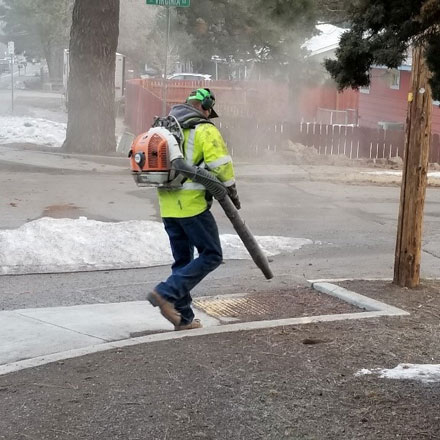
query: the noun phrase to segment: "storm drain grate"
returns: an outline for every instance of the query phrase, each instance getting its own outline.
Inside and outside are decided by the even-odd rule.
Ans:
[[[194,306],[212,316],[219,318],[229,317],[230,318],[236,318],[251,315],[255,316],[266,315],[269,311],[264,304],[256,298],[246,297],[240,295],[236,297],[217,297],[193,300]]]

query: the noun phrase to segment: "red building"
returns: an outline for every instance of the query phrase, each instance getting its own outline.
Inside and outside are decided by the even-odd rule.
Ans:
[[[300,99],[300,112],[304,121],[335,125],[350,125],[354,123],[364,127],[375,128],[389,128],[404,127],[406,120],[408,105],[407,99],[410,88],[411,71],[409,66],[403,66],[399,69],[391,70],[384,68],[374,68],[371,72],[371,83],[369,88],[363,88],[358,91],[347,90],[339,94],[334,86],[323,86],[312,89],[305,90]],[[440,134],[440,102],[433,102],[432,125],[432,133]]]
[[[339,94],[334,86],[326,85],[313,89],[305,90],[300,98],[299,110],[304,121],[335,125],[353,125],[353,113],[357,118],[355,122],[360,126],[372,128],[393,128],[404,127],[406,120],[408,104],[407,100],[410,89],[412,62],[412,53],[409,49],[407,57],[399,69],[388,69],[384,67],[374,67],[370,73],[371,83],[369,88],[364,88],[357,92],[346,90]],[[335,51],[345,30],[328,24],[316,26],[320,33],[309,40],[303,45],[310,51],[309,58],[321,64],[327,58],[335,58]],[[440,111],[439,102],[433,103],[434,107],[432,117],[432,132],[440,135]]]
[[[361,89],[359,94],[358,113],[360,126],[376,127],[381,123],[399,123],[403,126],[406,120],[408,104],[407,99],[410,90],[411,66],[405,65],[397,70],[391,70],[384,68],[374,68],[371,72],[371,84],[369,88]],[[432,126],[432,132],[440,135],[440,111],[439,102],[433,103]]]

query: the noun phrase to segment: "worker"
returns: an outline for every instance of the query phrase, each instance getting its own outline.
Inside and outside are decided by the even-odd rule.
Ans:
[[[174,261],[171,274],[167,280],[158,284],[147,296],[152,305],[160,308],[162,315],[172,323],[177,331],[203,327],[201,321],[194,318],[194,313],[191,307],[192,298],[190,292],[198,283],[222,263],[222,251],[216,222],[210,210],[212,198],[203,185],[185,179],[179,188],[158,188],[158,194],[161,216],[169,239]],[[233,164],[222,136],[211,120],[218,116],[214,109],[215,96],[209,89],[201,88],[192,92],[184,104],[175,105],[169,113],[180,123],[184,134],[183,151],[185,160],[190,164],[203,167],[213,173],[226,187],[229,195],[236,208],[240,210],[240,203],[236,189]],[[198,252],[198,257],[194,259],[194,247]]]

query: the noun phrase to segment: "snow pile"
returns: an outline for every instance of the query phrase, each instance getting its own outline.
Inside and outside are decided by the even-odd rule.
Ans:
[[[54,122],[46,119],[26,117],[0,116],[0,144],[17,143],[28,143],[53,147],[61,147],[66,136],[66,124]]]
[[[359,371],[354,375],[359,376],[371,374],[375,374],[382,378],[406,380],[416,380],[425,383],[440,382],[440,364],[399,364],[398,366],[392,369],[375,369],[371,370],[365,369]]]
[[[150,221],[129,221],[114,223],[99,222],[82,217],[78,219],[56,219],[46,217],[26,224],[17,229],[0,231],[0,274],[14,274],[56,272],[145,267],[169,264],[172,260],[168,237],[161,223]],[[265,236],[256,238],[268,256],[296,250],[307,244],[312,244],[312,240],[283,237],[275,237]],[[221,235],[222,245],[225,259],[246,259],[250,257],[237,235]]]
[[[313,244],[312,240],[301,238],[297,238],[274,236],[257,236],[256,238],[258,243],[266,256],[273,256],[282,253],[290,253],[301,248],[303,245]],[[226,259],[249,259],[251,258],[238,235],[227,234],[223,234],[220,236],[224,257]]]
[[[402,175],[402,171],[384,170],[380,170],[376,171],[361,172],[362,174],[377,175],[385,175],[400,176]],[[428,177],[433,178],[440,178],[440,172],[428,172]]]

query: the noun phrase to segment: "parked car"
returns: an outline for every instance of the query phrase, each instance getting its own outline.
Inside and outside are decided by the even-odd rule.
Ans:
[[[172,80],[184,80],[199,81],[203,80],[206,81],[210,81],[211,79],[211,75],[207,74],[189,73],[176,73],[167,77],[167,79]]]

